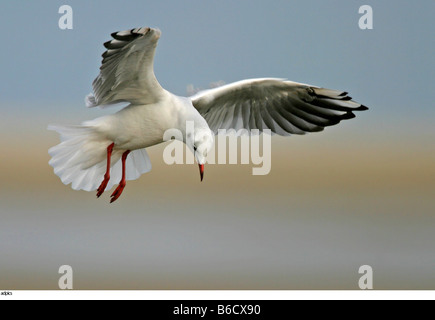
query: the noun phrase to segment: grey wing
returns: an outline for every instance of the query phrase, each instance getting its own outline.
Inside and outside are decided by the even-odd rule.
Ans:
[[[161,34],[159,30],[148,28],[139,28],[126,31],[112,33],[113,40],[109,41],[104,44],[107,50],[102,55],[103,58],[99,76],[93,81],[93,86],[94,94],[87,96],[86,101],[88,107],[102,106],[114,104],[122,102],[129,102],[135,104],[148,104],[156,102],[161,95],[165,93],[155,77],[153,67],[154,57],[157,44]]]
[[[321,131],[326,127],[337,124],[341,121],[355,117],[354,111],[361,111],[369,109],[358,102],[352,101],[346,92],[321,88],[299,83],[278,79],[257,79],[245,80],[209,90],[203,91],[191,97],[193,105],[207,121],[211,130],[217,134],[219,129],[233,129],[237,130],[244,129],[250,130],[257,129],[261,131],[268,128],[274,133],[281,135],[300,134]]]

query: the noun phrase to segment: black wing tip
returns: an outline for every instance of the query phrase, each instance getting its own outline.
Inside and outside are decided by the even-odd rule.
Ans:
[[[130,41],[138,37],[143,36],[147,34],[151,31],[151,27],[143,27],[141,28],[135,28],[127,30],[114,32],[111,34],[112,38],[122,41]]]
[[[319,126],[317,126],[313,128],[308,132],[313,132],[311,133],[317,132],[321,132],[325,130],[325,127]]]
[[[317,89],[313,89],[313,91],[309,91],[310,96],[311,94],[312,96],[314,92],[314,96],[319,99],[327,99],[341,101],[347,101],[354,102],[352,97],[351,97],[347,91],[344,91],[336,95],[322,94],[322,89],[324,88],[322,88],[318,91],[315,90]],[[360,106],[356,108],[351,108],[353,112],[354,111],[365,111],[370,109],[367,106],[360,104]],[[342,111],[348,111],[349,107],[343,107],[337,106],[331,109]],[[326,89],[324,90],[328,90],[330,89]]]
[[[106,51],[101,55],[103,59],[104,58],[105,59],[111,56],[112,54],[112,53],[108,51],[111,49],[109,49]]]
[[[348,112],[348,114],[347,112],[343,118],[344,120],[348,120],[351,119],[356,118],[356,115],[352,112]]]
[[[108,41],[103,44],[106,49],[110,49],[113,47],[111,45],[112,41],[110,41],[112,40]]]
[[[125,41],[128,42],[133,40],[142,35],[142,34],[136,32],[137,29],[132,29],[130,30],[120,31],[112,33],[111,35],[113,39],[121,41]]]

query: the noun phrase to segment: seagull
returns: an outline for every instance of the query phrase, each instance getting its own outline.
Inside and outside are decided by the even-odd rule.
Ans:
[[[49,163],[65,185],[71,184],[74,190],[96,191],[98,197],[111,188],[119,181],[118,186],[111,196],[111,203],[118,199],[126,186],[126,181],[138,179],[142,174],[151,171],[151,163],[145,148],[165,142],[163,136],[168,129],[176,128],[183,133],[182,140],[194,154],[199,167],[201,182],[203,178],[207,152],[211,148],[219,129],[231,129],[263,132],[269,130],[274,134],[288,136],[293,134],[300,135],[310,132],[318,132],[343,120],[355,118],[354,112],[368,110],[365,106],[352,100],[348,93],[275,78],[263,78],[244,80],[199,92],[189,97],[180,97],[165,90],[156,79],[153,66],[156,48],[161,35],[160,29],[145,27],[112,33],[112,40],[104,43],[105,49],[99,75],[93,82],[93,92],[85,98],[87,107],[104,107],[121,103],[129,104],[117,112],[74,126],[51,125],[47,129],[59,132],[61,143],[48,150],[51,157]],[[192,121],[194,125],[193,133],[185,129],[187,121]]]

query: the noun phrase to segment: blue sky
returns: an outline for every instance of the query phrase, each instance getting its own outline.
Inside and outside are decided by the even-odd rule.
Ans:
[[[11,113],[8,105],[18,104],[28,109],[37,104],[47,106],[63,103],[66,109],[83,107],[83,98],[91,89],[91,82],[97,74],[103,50],[102,43],[108,40],[111,32],[139,26],[159,27],[163,33],[158,49],[155,65],[157,77],[164,87],[177,94],[184,95],[188,84],[203,87],[214,81],[230,82],[253,77],[280,77],[321,86],[350,91],[355,99],[373,108],[383,115],[393,113],[405,116],[433,116],[433,90],[435,41],[433,35],[433,15],[435,11],[435,2],[428,0],[419,1],[418,5],[408,1],[346,1],[342,0],[276,1],[121,1],[113,0],[101,2],[93,1],[9,1],[2,1],[0,15],[3,47],[0,53],[3,77],[1,88],[1,109]],[[68,4],[74,9],[74,30],[63,31],[58,28],[59,8],[63,4]],[[359,6],[370,4],[374,11],[374,30],[363,31],[358,28]]]

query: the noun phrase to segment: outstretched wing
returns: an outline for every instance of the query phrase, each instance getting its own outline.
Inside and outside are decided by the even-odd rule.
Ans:
[[[135,104],[148,104],[156,102],[166,92],[160,85],[155,77],[153,69],[153,64],[156,47],[161,34],[160,30],[148,28],[139,28],[126,31],[112,33],[113,40],[109,41],[104,44],[107,50],[102,56],[103,58],[100,73],[93,83],[94,94],[87,95],[86,102],[88,107],[102,106],[124,102],[129,102]]]
[[[268,79],[254,79],[237,82],[213,89],[200,92],[191,97],[193,105],[207,121],[211,130],[217,134],[219,129],[232,129],[239,130],[244,128],[249,130],[256,129],[260,130],[269,129],[273,132],[280,135],[301,134],[312,132],[322,131],[325,127],[337,124],[342,120],[350,119],[355,117],[353,112],[367,110],[368,108],[352,100],[346,92],[321,88],[299,83],[278,79],[266,78]]]

